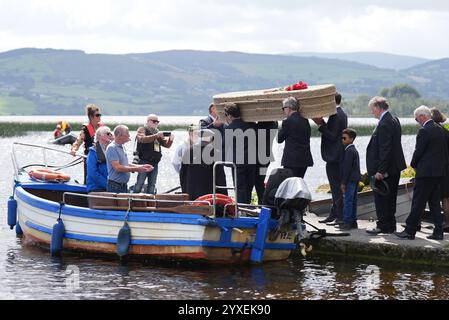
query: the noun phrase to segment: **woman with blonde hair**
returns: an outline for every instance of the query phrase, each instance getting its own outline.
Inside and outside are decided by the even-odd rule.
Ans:
[[[83,124],[79,135],[77,139],[73,144],[70,153],[74,156],[84,142],[84,153],[87,157],[89,150],[93,145],[96,130],[103,125],[101,121],[101,117],[102,115],[100,109],[97,105],[93,104],[89,104],[85,106],[86,110],[86,114],[88,118],[88,123]],[[86,174],[87,170],[86,165],[86,161],[84,161],[84,183],[86,183]]]
[[[446,174],[443,178],[441,182],[441,194],[442,208],[444,213],[443,230],[445,232],[449,232],[449,163],[446,168]],[[439,109],[435,108],[431,108],[431,116],[433,121],[442,126],[446,134],[446,147],[449,151],[449,131],[443,125],[447,118]]]

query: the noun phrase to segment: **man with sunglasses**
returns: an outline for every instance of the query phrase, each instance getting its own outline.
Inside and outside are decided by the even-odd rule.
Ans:
[[[137,145],[135,152],[135,156],[134,163],[141,164],[149,164],[153,166],[153,170],[150,172],[142,172],[138,174],[136,183],[134,187],[134,193],[140,193],[145,182],[148,178],[148,183],[145,192],[149,194],[156,194],[156,185],[158,170],[158,164],[162,157],[161,147],[170,148],[174,139],[173,133],[167,139],[163,132],[159,131],[158,128],[159,121],[156,114],[148,114],[146,125],[138,128],[136,137]]]

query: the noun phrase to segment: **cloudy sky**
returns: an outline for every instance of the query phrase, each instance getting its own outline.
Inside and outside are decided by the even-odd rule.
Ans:
[[[449,57],[449,1],[428,0],[424,1],[408,0],[369,1],[357,0],[315,0],[311,1],[289,0],[280,1],[262,0],[73,0],[0,0],[0,52],[25,47],[68,49],[79,49],[91,53],[131,53],[178,49],[237,51],[256,53],[323,52],[377,51],[431,58]]]

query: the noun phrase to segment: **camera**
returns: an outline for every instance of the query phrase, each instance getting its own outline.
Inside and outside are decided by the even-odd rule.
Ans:
[[[171,136],[171,132],[167,131],[164,131],[163,134],[164,137],[170,137]]]

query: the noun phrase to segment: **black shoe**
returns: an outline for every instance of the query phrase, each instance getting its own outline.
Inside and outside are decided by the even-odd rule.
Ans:
[[[336,221],[332,223],[328,223],[325,225],[332,226],[338,226],[343,224],[344,222],[340,220],[336,220]]]
[[[351,228],[354,229],[358,229],[358,225],[357,222],[353,222],[352,224],[351,222]]]
[[[394,232],[394,234],[398,237],[402,239],[406,239],[411,240],[415,239],[415,235],[408,234],[405,230],[401,232]]]
[[[317,222],[322,223],[329,223],[334,221],[336,219],[334,218],[328,217],[323,220],[320,220]]]
[[[421,225],[418,225],[416,229],[416,231],[421,231]],[[400,225],[404,228],[406,228],[406,225],[404,224]]]
[[[427,239],[438,240],[443,240],[444,237],[442,233],[440,234],[433,234],[426,237]]]
[[[379,228],[373,228],[375,229],[367,230],[366,231],[367,233],[373,235],[377,235],[381,233],[383,233],[383,231]]]
[[[351,226],[353,225],[345,223],[341,225],[340,225],[339,229],[342,231],[348,231],[354,228]]]

